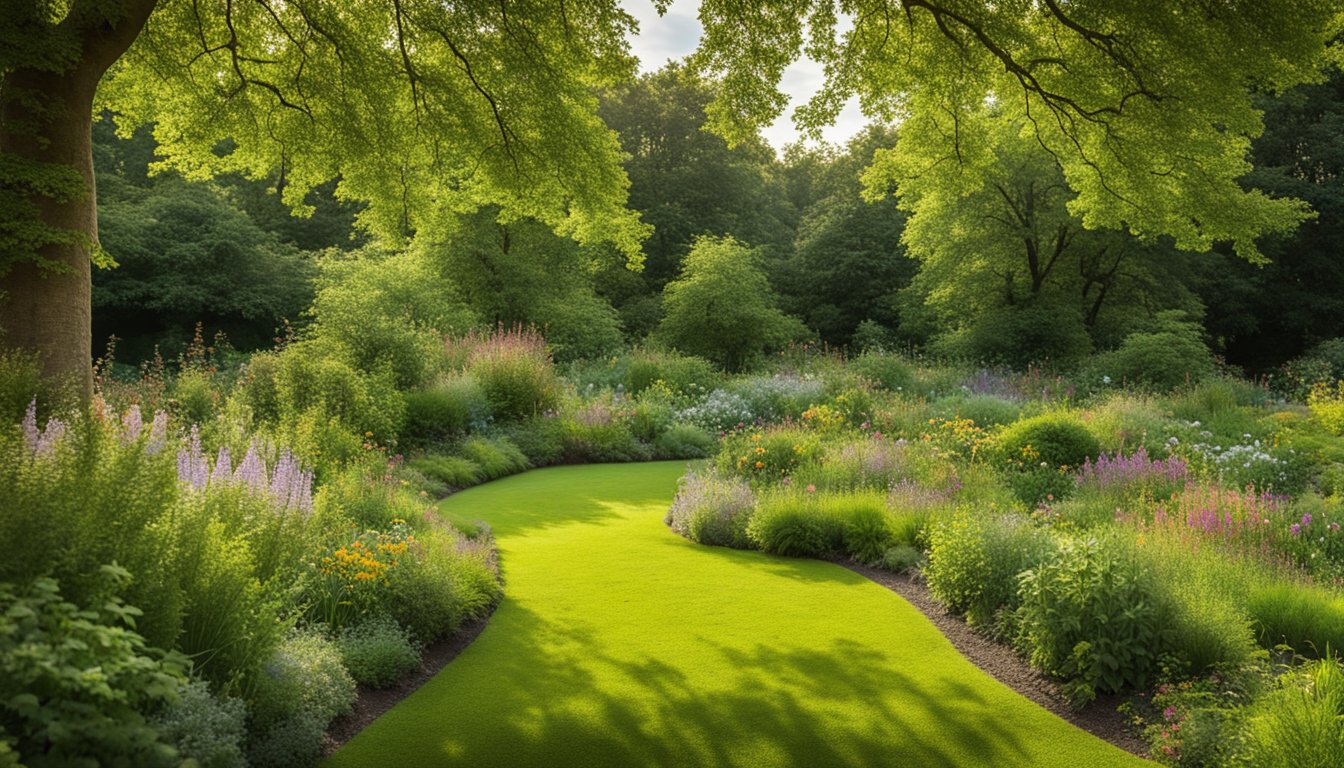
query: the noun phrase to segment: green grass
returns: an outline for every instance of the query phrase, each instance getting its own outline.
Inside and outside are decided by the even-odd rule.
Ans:
[[[684,464],[666,463],[552,468],[536,471],[456,494],[440,507],[450,518],[483,519],[494,527],[502,553],[508,594],[481,636],[440,674],[367,728],[326,762],[327,766],[729,766],[1120,766],[1145,764],[1033,705],[965,661],[931,623],[898,596],[837,565],[697,545],[674,535],[661,522]]]

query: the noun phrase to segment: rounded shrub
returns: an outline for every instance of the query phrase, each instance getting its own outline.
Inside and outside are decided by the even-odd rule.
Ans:
[[[420,656],[408,633],[390,617],[379,616],[353,626],[345,628],[336,639],[343,663],[353,679],[359,684],[375,687],[385,687],[394,683],[404,675],[419,666]]]
[[[489,404],[491,412],[498,418],[517,420],[555,409],[558,405],[562,387],[544,340],[534,331],[522,328],[507,329],[502,327],[485,336],[470,336],[451,344],[467,347],[466,371],[478,384]]]
[[[1310,657],[1322,656],[1328,647],[1337,652],[1344,648],[1344,599],[1321,587],[1287,582],[1278,582],[1251,589],[1246,602],[1261,645],[1269,649],[1281,644],[1290,646],[1299,654]]]
[[[660,380],[674,393],[680,395],[695,395],[712,390],[718,383],[721,377],[712,364],[702,358],[675,352],[641,349],[630,352],[626,368],[623,383],[628,394],[636,396]]]
[[[973,324],[959,332],[938,339],[935,345],[944,354],[991,365],[1003,365],[1022,370],[1032,364],[1046,362],[1065,364],[1081,360],[1092,350],[1092,342],[1078,308],[1066,302],[1042,299],[1031,302],[993,309],[976,319]]]
[[[475,381],[467,377],[454,377],[442,381],[425,390],[405,393],[406,417],[403,435],[411,440],[423,443],[443,441],[465,433],[471,429],[484,426],[490,418],[489,404]]]
[[[909,390],[914,381],[914,374],[909,364],[897,355],[872,350],[868,350],[849,362],[850,369],[881,389],[894,392]]]
[[[814,499],[809,499],[800,494],[785,492],[762,497],[747,527],[748,538],[758,549],[773,554],[800,557],[822,557],[842,550],[844,545],[844,526],[841,520],[827,515],[819,507]]]
[[[692,424],[678,423],[670,426],[653,440],[653,449],[656,457],[666,459],[700,459],[712,455],[717,447],[717,440],[706,431]]]
[[[1074,468],[1089,460],[1095,460],[1101,452],[1100,441],[1076,418],[1064,412],[1053,412],[1017,421],[1007,427],[999,437],[998,446],[1001,459],[1010,466],[1025,469],[1040,467],[1053,468],[1065,467]]]
[[[1214,357],[1203,339],[1203,330],[1199,324],[1187,321],[1181,312],[1160,312],[1154,330],[1129,334],[1116,350],[1097,356],[1091,363],[1094,377],[1107,376],[1113,381],[1152,391],[1170,391],[1183,386],[1197,383],[1213,375],[1215,368]]]
[[[159,731],[163,740],[176,748],[179,758],[193,760],[202,768],[247,768],[247,763],[243,750],[246,733],[246,710],[242,700],[230,697],[214,697],[205,682],[196,681],[179,688],[176,700],[153,718],[152,723]]]
[[[751,544],[746,527],[755,507],[755,499],[750,487],[745,481],[737,479],[723,479],[710,474],[691,472],[682,478],[678,491],[665,517],[665,523],[675,532],[701,544],[747,549]]]

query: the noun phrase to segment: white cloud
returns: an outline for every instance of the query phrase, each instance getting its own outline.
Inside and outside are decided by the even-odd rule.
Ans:
[[[639,34],[631,39],[632,52],[640,59],[641,72],[658,70],[670,59],[680,59],[694,51],[702,31],[697,15],[698,4],[697,0],[674,0],[666,15],[659,17],[651,0],[620,0],[626,11],[636,18],[640,26]],[[770,145],[779,150],[800,138],[791,121],[792,111],[806,102],[822,84],[824,77],[821,66],[810,59],[800,59],[784,71],[780,90],[790,97],[790,104],[778,120],[762,130],[762,135]],[[854,100],[842,110],[834,125],[822,130],[824,141],[842,145],[862,129],[867,122]]]

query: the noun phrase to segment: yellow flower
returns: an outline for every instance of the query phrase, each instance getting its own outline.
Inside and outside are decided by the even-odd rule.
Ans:
[[[756,469],[760,469],[764,468],[765,464],[761,461],[757,461],[756,463],[755,461],[755,467]]]

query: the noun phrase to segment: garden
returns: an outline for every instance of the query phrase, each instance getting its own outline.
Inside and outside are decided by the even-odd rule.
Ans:
[[[0,543],[0,768],[633,765],[1194,766],[1212,768],[1344,768],[1344,126],[1344,13],[1326,0],[1149,8],[1109,2],[828,4],[579,0],[575,3],[76,0],[19,4],[0,15]],[[794,134],[777,138],[791,97]]]

